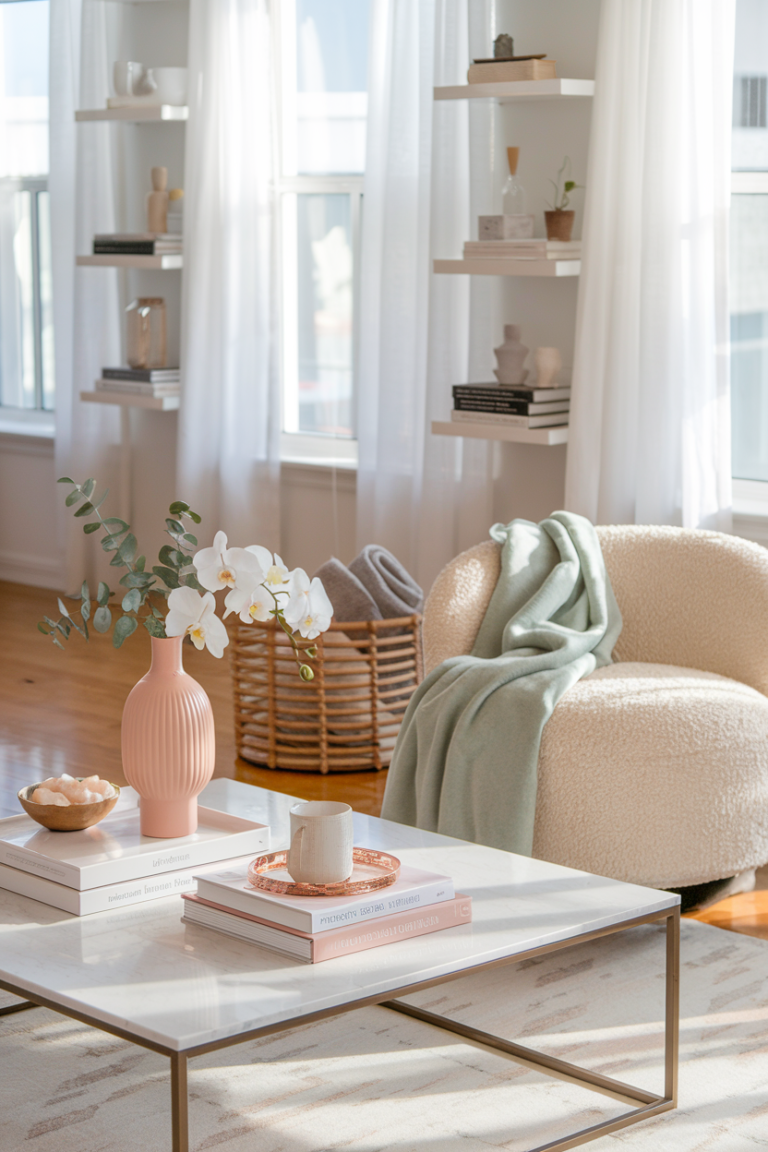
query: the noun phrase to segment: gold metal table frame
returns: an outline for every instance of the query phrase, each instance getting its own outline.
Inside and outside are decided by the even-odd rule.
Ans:
[[[40,1005],[169,1057],[171,1066],[172,1152],[189,1152],[187,1065],[190,1058],[368,1006],[379,1005],[413,1017],[542,1071],[636,1106],[631,1111],[534,1148],[528,1152],[561,1152],[677,1107],[679,1024],[680,914],[679,905],[515,954],[469,967],[428,981],[423,981],[229,1037],[176,1051],[38,995],[0,980],[0,989],[24,998],[26,1002],[0,1009],[0,1017]],[[665,1082],[663,1095],[655,1094],[402,1002],[397,999],[485,969],[516,963],[642,925],[666,920]]]

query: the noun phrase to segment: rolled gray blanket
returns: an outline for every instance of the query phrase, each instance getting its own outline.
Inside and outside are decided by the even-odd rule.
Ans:
[[[348,570],[368,593],[379,610],[379,616],[370,618],[392,618],[408,616],[422,612],[424,600],[423,591],[396,557],[381,545],[371,544],[366,546],[349,566]]]
[[[320,578],[331,601],[336,622],[355,622],[382,619],[382,614],[372,596],[355,574],[334,556],[330,558],[313,575]]]

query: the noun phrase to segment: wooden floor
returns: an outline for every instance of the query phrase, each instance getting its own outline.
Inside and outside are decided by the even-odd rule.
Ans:
[[[125,698],[149,665],[149,640],[141,628],[116,652],[110,638],[93,634],[89,645],[74,634],[63,653],[35,628],[43,614],[56,616],[55,593],[0,581],[0,635],[2,639],[0,666],[0,816],[18,813],[18,788],[64,771],[74,776],[93,774],[124,784],[120,752],[120,723]],[[379,815],[387,773],[373,771],[322,776],[301,772],[278,772],[254,767],[236,756],[229,668],[226,651],[222,661],[185,646],[184,666],[203,686],[211,699],[216,725],[217,761],[215,774],[310,799],[340,799],[359,811]],[[768,867],[758,874],[758,891],[729,898],[696,914],[697,918],[716,926],[768,939]]]

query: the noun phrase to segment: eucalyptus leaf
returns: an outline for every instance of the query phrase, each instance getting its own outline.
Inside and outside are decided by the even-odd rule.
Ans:
[[[96,611],[94,615],[93,622],[94,627],[98,632],[103,633],[108,632],[112,622],[112,615],[109,607],[102,605]]]
[[[90,592],[88,584],[86,580],[84,580],[81,586],[80,593],[80,599],[86,601],[90,601]]]
[[[81,607],[81,616],[84,622],[89,619],[91,609],[90,605],[90,601],[88,598],[84,598]]]
[[[145,570],[146,561],[146,557],[144,555],[140,555],[134,562],[134,569],[141,572]]]
[[[124,615],[118,619],[115,625],[113,635],[113,646],[118,649],[127,637],[131,635],[136,629],[138,625],[136,619],[131,616]]]
[[[70,620],[66,618],[62,618],[55,625],[56,629],[62,633],[67,638],[69,637],[71,630]]]
[[[109,587],[105,582],[101,581],[98,586],[97,595],[96,599],[99,605],[103,606],[107,604],[111,593]]]
[[[200,583],[195,573],[190,573],[182,578],[182,581],[185,586],[190,587],[200,592],[206,591]]]
[[[185,533],[182,538],[185,541],[192,546],[196,547],[198,543],[197,537],[189,533]]]
[[[174,589],[179,587],[180,583],[178,575],[174,570],[166,567],[157,566],[152,569],[154,574],[164,581],[167,587]]]
[[[160,549],[159,558],[162,564],[179,569],[189,562],[189,558],[182,552],[169,545],[165,545]]]
[[[82,498],[82,494],[77,488],[66,497],[65,502],[65,507],[71,507]]]
[[[159,620],[164,619],[163,613],[153,604],[150,603],[150,607],[153,617]]]
[[[103,522],[105,526],[109,527],[115,533],[120,533],[128,531],[130,526],[122,519],[115,517],[105,518]]]
[[[121,606],[124,613],[137,612],[141,603],[141,593],[138,588],[132,588],[124,595]]]
[[[82,493],[87,498],[91,497],[95,488],[96,484],[95,480],[92,478],[88,478],[82,486]]]
[[[176,515],[187,512],[189,512],[189,505],[182,501],[175,501],[170,505],[169,510],[170,514]]]
[[[94,505],[89,501],[83,505],[74,513],[75,517],[80,518],[91,514],[94,510]]]
[[[119,547],[120,538],[123,534],[122,531],[105,536],[101,541],[101,546],[105,552],[116,551]]]
[[[57,600],[58,606],[62,616],[69,617],[70,615],[69,611],[60,597]]]
[[[70,478],[65,476],[58,479],[57,483],[61,484],[62,483],[67,483],[74,484],[75,482]]]
[[[57,626],[57,623],[49,617],[44,615],[43,619],[45,623],[49,625],[52,630],[55,630]]]
[[[173,519],[165,519],[166,527],[169,532],[174,535],[181,535],[184,531],[184,527],[182,523]]]
[[[148,617],[143,622],[146,629],[151,636],[158,638],[165,638],[166,634],[164,624],[159,619],[152,617]]]
[[[37,625],[38,630],[43,634],[47,636],[50,635],[50,631],[46,628],[45,624],[41,620]]]
[[[136,537],[130,532],[124,539],[118,550],[116,559],[121,563],[130,564],[136,555],[137,543]]]
[[[109,492],[108,487],[104,492],[98,499],[94,501],[94,509],[98,509],[103,503]]]
[[[59,648],[63,650],[64,650],[64,646],[63,645],[58,638],[54,635],[53,634],[52,639],[54,644]]]
[[[202,522],[202,518],[199,514],[191,510],[187,513],[189,517],[194,523],[199,524]]]
[[[85,534],[91,534],[99,530],[101,526],[98,522],[93,522],[84,525],[83,530]]]
[[[145,573],[128,572],[120,579],[119,583],[124,586],[130,588],[150,588],[155,582],[154,577]]]

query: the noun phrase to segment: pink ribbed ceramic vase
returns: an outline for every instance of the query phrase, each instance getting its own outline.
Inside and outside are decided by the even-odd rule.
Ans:
[[[197,796],[212,777],[215,763],[215,735],[212,709],[206,692],[182,667],[182,637],[159,639],[151,638],[152,660],[150,670],[135,686],[127,698],[122,719],[122,756],[124,772],[129,784],[140,794],[141,830],[143,835],[155,837],[182,837],[197,830]]]

